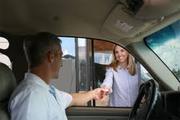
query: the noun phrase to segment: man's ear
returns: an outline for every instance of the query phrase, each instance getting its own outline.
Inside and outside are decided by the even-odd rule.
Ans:
[[[53,63],[54,61],[54,56],[53,52],[49,51],[48,52],[47,56],[48,58],[48,62]]]

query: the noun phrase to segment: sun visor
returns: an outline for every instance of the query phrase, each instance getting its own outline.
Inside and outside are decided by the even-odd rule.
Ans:
[[[125,9],[123,5],[119,4],[111,11],[111,12],[105,21],[101,29],[101,32],[105,34],[111,33],[110,34],[118,35],[119,37],[119,39],[133,36],[140,32],[143,29],[149,26],[148,24],[141,20],[137,19],[126,9]]]
[[[126,1],[131,12],[134,13],[134,14],[137,19],[148,20],[152,19],[156,19],[160,18],[164,16],[167,16],[178,11],[179,9],[180,11],[180,0],[128,0]]]

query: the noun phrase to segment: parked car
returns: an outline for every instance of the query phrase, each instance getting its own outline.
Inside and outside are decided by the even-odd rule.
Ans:
[[[16,85],[22,80],[27,69],[27,64],[23,50],[23,41],[26,36],[39,32],[45,31],[53,33],[59,36],[62,41],[63,57],[63,66],[60,72],[61,75],[59,79],[54,80],[54,82],[60,90],[68,92],[83,92],[100,86],[104,79],[106,67],[112,60],[112,51],[114,44],[118,44],[127,50],[130,54],[134,56],[135,60],[139,67],[140,78],[143,82],[139,91],[139,95],[133,107],[109,107],[107,104],[108,98],[104,103],[97,101],[91,101],[87,104],[82,106],[71,107],[67,109],[68,120],[73,120],[135,120],[180,120],[180,94],[179,90],[180,86],[180,14],[180,0],[30,0],[32,1],[24,0],[8,1],[0,0],[0,62],[7,65],[12,71],[15,76],[16,84],[9,82],[7,85],[2,76],[6,73],[0,72],[0,100],[0,120],[8,120],[7,104],[11,93]],[[146,101],[142,103],[142,99],[147,95]],[[0,71],[5,69],[0,67]],[[7,73],[11,71],[7,70]]]

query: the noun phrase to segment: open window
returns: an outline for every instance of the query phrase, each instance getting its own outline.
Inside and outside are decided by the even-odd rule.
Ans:
[[[113,58],[113,56],[112,52],[115,45],[114,43],[108,42],[103,40],[89,39],[85,38],[65,37],[60,37],[60,38],[62,42],[61,44],[63,52],[63,65],[60,71],[59,75],[59,79],[54,80],[58,89],[71,93],[74,92],[84,92],[95,88],[100,87],[100,86],[105,78],[105,75],[107,67],[111,62]],[[136,60],[135,59],[136,64],[138,67],[138,74],[142,76],[138,77],[143,81],[148,80],[152,77],[150,75],[143,66]],[[108,107],[108,98],[109,100],[108,96],[104,101],[92,101],[85,105],[86,106],[104,106]]]

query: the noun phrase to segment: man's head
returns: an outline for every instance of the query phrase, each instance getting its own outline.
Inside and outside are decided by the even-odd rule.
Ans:
[[[28,66],[30,70],[36,68],[40,67],[40,65],[42,69],[43,67],[49,70],[50,75],[53,75],[50,77],[57,77],[58,73],[61,63],[62,52],[60,43],[61,43],[60,39],[55,35],[50,33],[44,32],[43,32],[33,35],[27,37],[24,42],[24,49],[26,57],[28,64]]]

